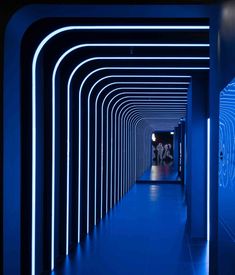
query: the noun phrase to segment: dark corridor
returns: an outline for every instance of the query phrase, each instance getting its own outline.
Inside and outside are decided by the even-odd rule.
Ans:
[[[235,103],[235,2],[230,0],[222,1],[204,0],[156,0],[156,4],[143,1],[138,5],[123,0],[119,3],[95,4],[88,0],[80,5],[76,0],[9,1],[0,3],[1,51],[0,149],[0,236],[3,244],[0,248],[0,274],[7,275],[73,274],[90,275],[154,274],[165,275],[234,275],[235,265],[235,152]],[[166,133],[175,136],[158,147],[157,166],[153,161],[152,133]]]

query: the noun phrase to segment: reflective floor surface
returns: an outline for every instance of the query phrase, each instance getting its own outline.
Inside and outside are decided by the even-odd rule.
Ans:
[[[178,176],[178,171],[173,167],[175,166],[167,165],[152,165],[150,169],[146,171],[143,175],[138,181],[138,183],[142,183],[146,182],[147,183],[152,182],[156,181],[154,182],[175,183],[180,182],[181,180]]]
[[[96,228],[94,232],[89,235],[61,265],[57,267],[53,274],[60,275],[64,274],[69,275],[138,275],[203,275],[207,274],[208,256],[207,243],[202,241],[193,241],[189,239],[186,228],[186,210],[182,186],[179,184],[166,184],[162,185],[154,184],[136,184],[117,206],[110,212]]]

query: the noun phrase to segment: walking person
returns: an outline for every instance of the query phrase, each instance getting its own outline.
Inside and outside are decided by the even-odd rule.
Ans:
[[[159,143],[157,146],[157,164],[161,164],[163,159],[163,154],[164,148],[162,144],[163,143]]]

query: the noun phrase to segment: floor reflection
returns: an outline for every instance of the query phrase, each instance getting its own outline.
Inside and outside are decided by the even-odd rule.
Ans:
[[[206,242],[189,240],[186,225],[186,209],[184,201],[182,188],[180,184],[156,184],[154,185],[140,184],[134,186],[131,190],[124,198],[96,228],[94,232],[89,235],[61,265],[57,268],[53,274],[58,275],[73,275],[77,274],[82,275],[128,275],[132,274],[141,275],[206,275],[208,266]]]
[[[175,168],[173,164],[169,164],[171,165],[152,165],[150,169],[146,171],[142,177],[137,181],[140,182],[149,182],[153,181],[160,182],[166,182],[164,181],[171,182],[181,182],[181,179],[179,178],[177,169]]]
[[[150,188],[150,200],[154,202],[157,201],[159,193],[159,186],[155,185],[151,185]]]

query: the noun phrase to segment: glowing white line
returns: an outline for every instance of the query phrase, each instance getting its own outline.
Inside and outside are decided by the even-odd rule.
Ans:
[[[107,108],[107,115],[108,113],[109,107],[114,98],[123,94],[129,94],[127,93],[123,92],[125,93],[119,93],[110,100]],[[109,94],[117,90],[126,89],[124,88],[126,87],[122,88],[115,89],[108,93],[104,99],[102,105],[102,109],[103,107],[103,105],[105,100],[108,95],[109,97]],[[151,94],[149,95],[153,95],[153,93],[146,92],[145,94],[147,95]],[[101,122],[102,124],[101,129],[101,133],[103,133],[103,123]],[[162,98],[164,97],[158,96],[155,95],[155,97]],[[146,96],[143,96],[143,98],[146,98]],[[145,84],[149,84],[147,83],[149,82],[145,83]],[[101,121],[103,120],[101,117]],[[130,88],[129,86],[127,89]],[[137,96],[140,97],[140,95]],[[116,176],[113,177],[116,178]],[[163,94],[162,92],[161,95]],[[98,94],[97,97],[98,99]],[[97,130],[96,133],[97,135]],[[114,196],[115,198],[115,193]],[[132,97],[134,97],[133,95]],[[101,179],[102,181],[102,178]],[[119,180],[118,181],[119,183]]]
[[[115,156],[117,155],[116,150],[116,142],[114,142],[114,168],[115,166],[114,173],[115,173],[114,178],[114,186],[116,186],[116,160]],[[122,118],[120,118],[121,111],[120,111],[117,119],[115,119],[115,123],[117,121],[118,129],[119,129],[118,133],[119,133],[118,137],[120,140],[120,132],[122,128],[120,125],[120,120],[121,122]],[[115,117],[117,117],[117,112],[120,107],[127,102],[127,101],[120,104],[115,112],[114,118]],[[146,105],[142,105],[143,101],[144,100],[140,100],[140,102],[142,103],[138,104],[140,106],[144,106]],[[118,100],[112,108],[112,113],[115,106],[118,102]],[[121,194],[123,195],[122,183],[121,186]],[[114,140],[117,135],[115,130],[114,135]],[[113,155],[111,151],[111,153],[111,165],[112,163],[112,157]],[[118,159],[121,159],[121,162],[123,158],[122,157],[120,158],[118,154]],[[111,139],[112,137],[112,130],[111,131]],[[113,170],[114,169],[111,169],[111,174]],[[125,173],[121,172],[122,175],[125,175],[123,174]],[[111,127],[112,129],[112,124],[111,123]],[[123,99],[123,98],[119,100],[119,101]],[[137,104],[135,102],[135,105],[137,105]],[[111,117],[113,116],[111,113]],[[122,116],[123,118],[123,113]],[[137,101],[136,99],[135,101]],[[148,104],[148,101],[147,102]],[[156,104],[155,105],[156,107]],[[115,124],[116,126],[116,123]],[[119,166],[118,167],[119,169]]]
[[[128,180],[125,184],[124,189],[126,194],[128,192],[129,188],[133,181],[132,180],[132,174],[134,170],[133,168],[133,164],[132,160],[133,156],[132,145],[131,139],[132,141],[132,134],[133,120],[133,116],[128,116],[127,118],[126,114],[123,118],[125,125],[124,123],[124,128],[125,132],[124,137],[125,146],[127,147],[127,154],[126,158],[128,162],[128,171],[127,176],[128,174]]]
[[[167,58],[162,57],[164,58],[152,58],[155,59],[180,59],[178,58],[171,58],[165,57]],[[188,57],[182,59],[209,59],[205,57],[206,58],[186,58]],[[66,237],[67,241],[67,247],[68,245],[68,227],[67,229]],[[69,187],[70,186],[67,186],[67,192],[70,192],[68,191]],[[89,231],[89,225],[87,226],[88,228],[88,233]],[[69,214],[68,212],[68,208],[67,210],[67,214]],[[67,180],[69,180],[68,177],[67,175]],[[69,174],[69,171],[66,173]],[[145,46],[147,45],[145,44],[144,44]],[[147,58],[142,58],[144,59],[145,59]],[[124,46],[126,45],[121,45]],[[141,59],[141,58],[137,58],[140,59]],[[89,196],[89,191],[88,194]],[[68,205],[67,208],[69,207]],[[88,209],[89,211],[89,206]],[[67,195],[68,197],[68,194]],[[67,221],[68,223],[68,220]]]
[[[31,217],[32,221],[31,228],[31,273],[33,275],[35,274],[35,243],[36,235],[35,237],[36,231],[36,97],[35,93],[33,93],[32,100],[32,212]],[[32,71],[32,82],[35,83],[35,80],[36,76],[33,72],[35,71]]]
[[[100,71],[109,69],[118,70],[122,69],[123,70],[131,70],[129,69],[137,70],[135,69],[142,70],[153,70],[157,69],[158,70],[162,69],[162,67],[102,67],[104,68],[99,68],[93,71],[86,76],[83,81],[80,87],[79,92],[79,160],[78,158],[79,167],[78,171],[79,177],[79,191],[80,189],[80,178],[81,170],[80,172],[81,156],[81,92],[84,84],[89,77],[93,74]],[[79,64],[73,71],[70,76],[69,79],[67,87],[68,93],[70,92],[70,86],[74,75],[79,67]],[[88,224],[89,216],[89,200],[87,199],[87,234],[89,231],[89,222]],[[88,183],[87,190],[87,198],[90,198],[89,197],[89,174],[88,172],[87,183]],[[190,67],[191,70],[195,69],[194,67]],[[80,206],[78,212],[80,216]],[[177,67],[176,70],[181,69],[183,69]],[[203,69],[208,69],[207,67],[203,67]],[[80,230],[78,230],[79,234],[80,237]],[[174,70],[175,67],[170,68]],[[89,142],[88,144],[88,151],[89,149]],[[80,227],[80,223],[79,221],[79,226],[77,227]],[[87,172],[88,170],[89,172],[89,167],[88,168]],[[89,132],[89,127],[88,130]],[[89,161],[88,164],[89,165]]]
[[[71,138],[67,139],[67,165],[66,184],[67,182],[66,187],[66,255],[68,255],[69,249],[69,188],[70,190],[69,184],[70,186],[69,182],[70,178],[69,180],[70,175],[69,172],[70,172],[69,168],[70,160],[70,139]],[[67,101],[67,117],[70,117],[70,101],[71,100]],[[67,122],[67,133],[70,138],[70,123]]]
[[[103,113],[103,105],[106,98],[109,94],[108,94],[103,101],[102,105],[102,109],[101,116]],[[111,102],[114,98],[109,102],[108,108],[109,110],[109,107],[111,103]],[[101,123],[103,122],[103,118],[101,118]],[[107,185],[108,180],[108,176],[107,178],[106,185]],[[116,90],[117,89],[115,89],[110,92],[110,93]],[[154,91],[154,88],[150,88],[148,89],[153,89]],[[101,182],[103,182],[103,179],[101,179]],[[128,89],[128,88],[131,89],[130,87],[125,88]],[[97,128],[96,130],[96,135],[97,133]],[[111,145],[111,149],[112,151],[112,147]],[[111,164],[112,166],[112,162],[111,160]],[[106,87],[109,86],[108,84]],[[169,93],[164,93],[167,94]],[[108,110],[107,113],[108,115]],[[108,121],[107,124],[108,126]],[[103,128],[103,123],[102,126]],[[111,155],[112,157],[112,152]],[[186,88],[185,90],[187,90]],[[97,97],[98,99],[98,96]],[[102,130],[101,131],[102,133]],[[108,155],[108,152],[107,153]],[[107,203],[106,204],[107,206]]]
[[[88,166],[87,173],[87,233],[89,233],[89,211],[90,207],[89,202],[90,189],[89,186],[90,176],[90,172],[89,165],[90,167],[89,157],[87,159],[87,168]],[[90,122],[90,113],[89,109],[90,95],[96,84],[102,80],[98,80],[93,86],[88,94],[88,113],[87,111],[88,117],[88,122]],[[93,71],[93,72],[86,76],[81,85],[79,92],[79,105],[80,105],[81,97],[81,91],[84,84],[88,77],[96,71]],[[153,68],[161,69],[165,70],[171,68],[169,69],[178,70],[185,69],[185,67],[155,67]],[[210,68],[206,67],[187,67],[187,69],[194,70],[206,70]],[[87,128],[88,134],[88,147],[87,155],[89,156],[90,154],[90,144],[89,140],[90,136],[90,129],[89,127]],[[70,79],[71,79],[78,69],[78,65],[73,71],[70,77]],[[79,126],[80,124],[80,114],[79,116]],[[79,137],[80,135],[80,125],[79,127]],[[144,67],[144,68],[145,70],[150,68]],[[169,90],[173,88],[164,88]],[[96,210],[95,212],[95,221],[96,219]],[[80,152],[79,154],[79,162],[80,160]],[[101,69],[102,68],[95,70],[97,71]],[[80,106],[79,107],[79,114],[80,112]],[[96,207],[96,201],[95,203],[95,209]],[[125,57],[125,59],[129,59],[127,58]]]
[[[137,122],[136,120],[135,129],[136,134],[135,137],[135,153],[136,155],[136,151],[137,137],[137,127],[139,124],[139,122],[142,122],[143,118],[139,119]],[[140,167],[137,168],[139,169],[143,172],[142,170],[144,170],[143,167],[144,169],[144,164],[142,168]],[[136,174],[136,178],[137,180],[137,176]],[[145,127],[146,129],[146,126]],[[135,170],[136,172],[136,169]]]
[[[210,241],[210,118],[208,118],[207,121],[207,240]]]
[[[120,132],[120,131],[121,130],[117,131]],[[122,156],[121,159],[122,161]],[[123,174],[125,173],[120,173]],[[121,126],[121,128],[122,128],[122,127]],[[111,130],[111,132],[112,132],[112,131]],[[115,137],[115,134],[114,135]],[[120,141],[119,142],[120,144]],[[119,159],[120,159],[120,158],[119,157]],[[122,168],[122,165],[121,166]],[[115,178],[115,177],[114,176],[114,178]],[[122,188],[122,185],[121,186]],[[122,193],[123,195],[123,192]]]
[[[138,119],[138,115],[133,112],[129,115],[129,113],[131,112],[127,112],[123,118],[124,122],[125,120],[125,125],[124,129],[130,129],[127,131],[125,131],[128,139],[128,143],[125,144],[129,144],[128,157],[128,163],[131,164],[132,164],[132,168],[129,167],[131,165],[128,165],[129,169],[128,172],[128,179],[126,184],[125,185],[125,192],[128,192],[134,182],[135,182],[136,178],[136,167],[134,164],[136,158],[135,155],[136,155],[134,143],[132,141],[131,143],[131,138],[128,134],[130,131],[131,128],[131,134],[134,130],[134,124]],[[145,137],[148,137],[150,132],[154,131],[153,130],[153,128],[149,129],[149,127],[145,127],[144,130],[145,141],[146,140],[150,140]],[[147,146],[147,150],[144,149],[143,152],[144,150],[146,156],[145,158],[144,167],[146,167],[148,160],[147,155],[150,154],[149,146]],[[128,126],[128,122],[129,124],[131,126]],[[147,132],[148,130],[149,132],[148,134]],[[145,142],[144,145],[146,146]],[[131,153],[134,152],[134,154]],[[127,117],[128,114],[129,116]],[[134,139],[135,141],[135,136]],[[132,147],[134,148],[129,148]],[[135,171],[134,173],[132,172]],[[132,128],[133,126],[133,130]]]
[[[171,85],[175,84],[177,85],[184,84],[188,84],[191,82],[155,82],[151,81],[153,82],[113,82],[107,85],[97,94],[95,102],[95,137],[96,147],[97,145],[97,104],[99,97],[104,90],[108,87],[119,84],[167,84]],[[132,75],[128,76],[126,75],[114,75],[102,78],[102,80],[109,78],[121,77],[126,78],[147,78],[145,77],[152,78],[157,78],[160,76]],[[100,218],[102,219],[103,205],[103,170],[101,170],[101,214]],[[95,149],[95,176],[97,173],[97,152]],[[110,93],[108,93],[105,97],[102,103],[102,116],[103,118],[103,109],[104,103]],[[95,206],[96,204],[96,194],[97,184],[96,175],[95,177]],[[101,117],[101,129],[103,129],[103,121]],[[101,167],[103,167],[103,157],[101,157]],[[116,203],[116,196],[114,193],[114,203]],[[96,206],[95,209],[95,216],[94,220],[96,221]],[[101,146],[103,149],[103,139],[100,141],[102,142]],[[188,76],[184,77],[187,78]],[[115,90],[111,91],[114,92],[114,91]],[[183,76],[178,76],[181,77]],[[103,134],[102,130],[101,131]]]
[[[121,121],[124,121],[124,127],[120,127],[120,130],[118,130],[118,134],[123,128],[124,134],[124,138],[123,135],[119,134],[118,139],[119,139],[118,144],[121,144],[123,141],[123,145],[121,145],[121,148],[124,147],[126,148],[128,143],[127,140],[128,137],[127,136],[129,131],[126,131],[127,123],[133,116],[136,117],[140,116],[139,115],[136,111],[131,110],[132,113],[130,115],[130,110],[125,110],[123,114],[122,113],[122,117]],[[120,183],[121,187],[121,193],[122,197],[123,195],[126,191],[126,187],[127,187],[129,181],[128,177],[129,173],[129,171],[127,171],[125,163],[126,163],[126,159],[129,157],[126,155],[120,158],[120,155],[119,158],[121,161],[121,171],[122,179]],[[122,110],[119,112],[123,111],[123,107]],[[130,130],[130,127],[127,128]],[[123,180],[124,178],[125,180],[125,181]],[[118,182],[119,184],[119,179]],[[127,151],[126,149],[125,151]],[[129,163],[131,163],[130,161]],[[124,162],[124,166],[123,164]],[[128,116],[130,117],[127,117]]]
[[[90,123],[90,116],[89,118],[90,112],[90,106],[89,104],[90,100],[90,96],[95,86],[101,81],[108,78],[112,77],[114,76],[108,76],[101,79],[95,83],[88,94],[88,123]],[[95,198],[94,209],[95,207],[94,214],[95,212],[94,219],[96,225],[96,198],[97,182],[96,175],[95,177]],[[158,84],[174,84],[172,83],[181,84],[189,84],[189,82],[158,82]],[[97,172],[97,153],[95,149],[95,176]],[[104,89],[103,87],[102,91],[100,91],[96,99],[96,105],[95,110],[96,114],[95,117],[97,117],[97,104],[98,98],[101,93]],[[89,153],[89,138],[90,140],[89,129],[90,129],[89,124],[88,127],[88,155]],[[170,90],[173,88],[163,88],[162,89]],[[87,172],[89,173],[89,160],[88,163],[88,168]],[[101,207],[101,218],[102,216],[102,205]],[[101,197],[101,206],[102,204],[103,199]],[[185,78],[191,77],[189,76],[185,76]],[[89,174],[87,177],[89,181]],[[129,59],[125,57],[124,59]],[[96,134],[97,132],[97,127],[96,129]],[[136,59],[140,59],[138,58],[133,58]],[[96,141],[97,141],[96,137],[95,140]],[[113,82],[112,84],[109,85],[113,85]],[[106,87],[109,86],[108,84]],[[144,59],[146,59],[145,56]],[[182,88],[177,88],[180,89]],[[167,77],[169,77],[168,75]],[[181,75],[180,77],[182,77]],[[139,83],[141,83],[140,81]],[[142,83],[144,83],[143,81]],[[156,89],[158,89],[157,87]],[[177,89],[176,87],[175,89]],[[187,90],[186,88],[185,90]],[[157,58],[158,60],[158,57]],[[102,195],[102,192],[101,193]],[[106,208],[107,210],[107,207]]]
[[[139,46],[143,46],[143,44],[86,44],[82,44],[73,47],[66,51],[58,60],[55,66],[53,71],[52,82],[52,95],[53,101],[52,105],[55,106],[55,82],[56,74],[60,64],[65,58],[69,54],[73,51],[80,49],[84,47],[115,47],[120,46],[125,47],[134,46],[138,47]],[[91,61],[100,60],[112,60],[110,59],[117,60],[123,59],[134,60],[149,60],[147,59],[156,60],[171,60],[180,59],[191,60],[189,59],[196,60],[207,60],[210,58],[208,57],[150,57],[107,57],[96,57],[90,58],[85,60],[79,64],[76,68],[77,70],[87,63]],[[53,154],[52,159],[52,166],[54,169],[55,157],[55,148],[54,150],[55,142],[55,113],[51,116],[54,118],[52,124],[53,124],[52,131],[53,131],[52,135],[54,139],[52,143],[53,144],[52,149]],[[68,91],[67,96],[67,105],[68,110],[67,121],[67,126],[70,122],[70,113],[69,106],[70,94]],[[54,193],[52,191],[52,200],[53,204],[52,211],[53,212],[52,219],[52,225],[54,231]],[[66,225],[66,251],[68,246],[68,237],[69,239],[68,230],[68,225]],[[52,175],[52,190],[54,191],[54,186],[55,184],[54,179],[54,175],[55,171],[53,168]],[[52,249],[52,254],[54,255],[54,232],[53,230],[52,237],[52,241],[53,240],[51,245]],[[69,171],[67,170],[67,193],[69,189]],[[150,46],[150,47],[159,46],[159,44],[144,44],[146,48]],[[67,169],[69,168],[69,154],[67,150]],[[70,134],[67,130],[67,146],[69,146],[69,138]],[[78,203],[80,203],[80,187],[79,185],[78,196]],[[78,243],[80,240],[80,226],[79,224],[78,235]],[[78,220],[80,220],[80,205],[78,208]],[[69,209],[67,209],[66,212],[69,216]],[[89,187],[88,189],[87,199],[89,196]],[[87,221],[87,226],[89,233],[89,225]],[[89,210],[89,206],[87,206],[87,214]],[[95,213],[95,225],[96,223],[96,211]],[[69,203],[69,201],[66,207],[69,208]],[[87,219],[89,219],[89,213]],[[67,217],[65,221],[68,221]],[[53,263],[54,261],[54,256],[53,257]],[[55,110],[52,111],[55,112]],[[80,173],[79,176],[80,179]]]
[[[117,126],[119,130],[118,131],[119,134],[121,130],[120,127],[120,115],[121,111],[118,116],[117,125],[119,126]],[[114,153],[114,165],[116,168],[116,145],[113,147],[115,148]],[[115,112],[114,118],[115,116],[116,118],[116,114],[119,108],[125,103],[127,102],[122,102],[124,103],[120,104]],[[116,187],[116,169],[114,169],[114,170],[115,176],[114,174],[115,185]],[[138,100],[142,102],[138,105],[141,105],[145,107],[146,105],[147,104],[142,105],[143,100]],[[113,155],[111,151],[111,165],[112,163],[112,155]],[[147,100],[148,105],[152,105],[154,103],[149,103]],[[117,105],[117,103],[121,100],[123,99],[121,99],[114,104]],[[112,130],[111,131],[111,140],[112,138]],[[113,110],[115,106],[113,106],[112,108],[112,112]],[[115,139],[116,135],[114,132],[114,137]],[[123,194],[123,192],[121,188],[121,194]],[[111,146],[111,150],[112,152],[112,147],[114,146]],[[112,129],[112,124],[111,123],[111,127]],[[119,159],[120,159],[119,155],[118,158]],[[120,143],[120,139],[119,142],[117,143]],[[111,178],[112,180],[112,175]],[[122,188],[122,184],[121,187]],[[116,119],[115,120],[116,122]],[[122,159],[121,160],[122,162]],[[122,165],[121,166],[122,168]]]
[[[115,30],[126,30],[131,29],[145,30],[149,29],[156,30],[172,30],[197,30],[208,30],[211,28],[208,26],[69,26],[60,28],[52,32],[44,38],[38,46],[33,57],[32,68],[32,215],[31,238],[32,236],[31,245],[31,275],[35,275],[35,241],[36,209],[36,67],[38,58],[40,53],[49,40],[63,32],[74,30],[108,30],[106,29]],[[51,270],[55,269],[54,268],[54,233],[52,230],[51,255]],[[54,213],[55,211],[54,206],[55,200],[56,199],[52,198],[52,228],[54,231]],[[52,175],[52,181],[54,184],[54,175]],[[56,189],[52,186],[52,192]],[[80,240],[80,233],[77,239]],[[54,149],[52,149],[52,154],[54,153]],[[52,137],[55,138],[55,137],[52,133]],[[54,167],[54,162],[51,166]],[[79,214],[79,220],[80,218],[80,212]],[[79,204],[80,202],[80,196],[79,199]]]
[[[153,119],[151,120],[156,120],[161,119],[162,121],[162,118],[156,117],[147,117],[149,118],[142,117],[144,118],[140,118],[136,123],[137,126],[140,121],[148,119],[148,120]],[[137,143],[136,138],[136,134],[135,136],[135,155],[134,159],[136,159],[136,145]],[[135,167],[135,179],[137,179],[137,175],[136,170],[137,172],[136,164]],[[136,133],[136,128],[135,131]]]
[[[52,144],[52,180],[52,217],[51,221],[52,225],[51,233],[52,237],[51,242],[51,271],[54,267],[54,211],[54,207],[55,199],[54,195],[55,189],[55,175],[54,177],[55,171],[55,126],[53,122],[52,133],[52,137],[53,141]],[[99,47],[99,46],[103,47],[108,46],[108,47],[113,46],[113,47],[120,46],[124,47],[127,46],[147,46],[146,44],[87,44],[81,44],[83,45],[78,45],[72,48],[67,51],[60,57],[55,66],[53,72],[52,82],[53,106],[55,105],[55,79],[58,67],[64,58],[70,53],[75,50],[79,49],[83,47],[93,46]],[[197,60],[208,60],[208,57],[181,57],[183,58],[177,57],[154,57],[151,59],[168,60],[181,59],[190,60],[188,59]],[[66,195],[68,200],[66,206],[66,215],[69,215],[69,170],[69,155],[67,151],[67,185],[66,189],[67,194]],[[68,228],[69,218],[66,217],[66,255],[68,252],[68,243],[69,237]],[[79,64],[80,67],[89,61],[101,59],[102,58],[91,58],[84,61]],[[52,106],[52,122],[56,121],[55,120],[55,110]],[[183,44],[168,45],[164,44],[166,46],[190,46],[190,44],[187,45]],[[163,46],[163,44],[148,44],[153,47]],[[67,117],[68,119],[67,123],[69,126],[70,113]],[[80,238],[80,227],[78,231],[79,238],[78,236],[78,242]],[[69,149],[69,141],[67,141],[67,150]],[[118,57],[113,57],[113,59],[122,59],[122,57],[116,58]],[[103,57],[102,59],[111,59],[108,57]],[[137,59],[148,59],[144,57],[141,57]],[[80,203],[80,194],[77,202]],[[130,59],[135,59],[135,57],[127,57]],[[207,46],[203,45],[197,44],[197,46]],[[69,128],[67,125],[68,131],[68,137],[69,135]],[[78,219],[80,219],[80,213],[79,211]],[[88,233],[89,231],[89,224],[88,227]],[[68,109],[69,107],[69,101],[68,103]],[[69,108],[68,111],[69,114]],[[80,187],[79,190],[80,193]],[[88,208],[89,211],[89,205]],[[79,209],[80,212],[80,206]],[[88,191],[89,193],[89,188]]]
[[[177,84],[182,84],[180,83],[187,84],[188,84],[188,82],[174,82]],[[129,58],[132,59],[142,59],[141,56],[140,58]],[[151,59],[160,59],[162,58],[155,57],[157,58],[150,58]],[[163,83],[168,84],[167,82],[159,82],[159,84]],[[168,57],[165,58],[164,56],[162,59],[169,59]],[[198,58],[201,59],[207,59],[209,58],[205,58],[201,57],[203,58]],[[191,59],[190,57],[186,57],[186,59]],[[130,59],[125,57],[124,57],[124,59]],[[96,216],[96,210],[95,211],[95,218]],[[148,58],[146,58],[144,57],[143,59],[148,59]],[[110,57],[107,58],[110,59]],[[186,78],[188,77],[186,76],[185,76]],[[89,111],[88,114],[89,116]],[[120,59],[119,57],[118,59]],[[177,57],[176,59],[178,59]],[[164,77],[163,75],[162,77]],[[175,75],[174,77],[176,77]],[[95,205],[96,206],[96,202]],[[96,209],[96,207],[94,208]],[[89,127],[88,128],[89,130]],[[89,138],[89,135],[88,136]],[[102,200],[101,201],[102,203]]]
[[[98,94],[96,98],[95,109],[96,113],[95,116],[96,120],[95,127],[96,125],[95,132],[95,140],[97,140],[97,102],[100,95],[104,90],[105,89],[110,86],[116,84],[118,84],[118,82],[114,82],[112,83],[107,85],[103,88],[102,89]],[[106,95],[102,103],[101,122],[101,127],[103,130],[103,109],[104,103],[106,99],[109,95],[110,93],[118,90],[119,89],[115,89],[111,91],[111,92]],[[156,85],[157,84],[168,84],[177,83],[175,82],[155,82]],[[145,83],[146,85],[146,82],[124,82],[127,84],[135,83],[140,84]],[[102,186],[103,179],[103,175],[101,172],[101,184]],[[96,155],[95,157],[95,170],[97,166],[96,160],[97,161]],[[100,79],[103,80],[109,77],[116,77],[114,76],[110,76]],[[147,84],[153,84],[154,82],[147,82]],[[181,82],[179,83],[188,84],[188,82],[187,82]],[[103,199],[101,196],[101,201],[102,203]],[[111,102],[111,100],[108,106],[108,107],[108,109]],[[135,77],[139,77],[137,76],[135,75]],[[119,77],[121,77],[120,74]],[[186,87],[185,90],[187,90]],[[129,76],[132,77],[134,76]],[[89,113],[89,108],[88,111]],[[95,173],[96,175],[96,170]],[[95,185],[96,187],[96,182]],[[102,210],[102,205],[101,208]],[[126,75],[125,77],[127,77]],[[188,77],[187,75],[186,77]],[[122,81],[121,83],[123,83]],[[129,86],[128,88],[130,88]],[[153,87],[152,89],[154,89]],[[171,89],[170,87],[169,89]],[[166,94],[168,94],[167,92]],[[101,131],[102,133],[102,130]],[[102,167],[102,164],[101,165]],[[102,192],[101,193],[102,195]],[[102,214],[102,211],[101,212]],[[102,219],[102,216],[101,217]]]
[[[133,165],[134,177],[133,181],[135,182],[136,174],[136,162],[135,164],[136,160],[136,143],[135,145],[133,144],[134,149],[133,152],[134,150],[133,162],[132,160]],[[134,130],[135,130],[135,124],[138,119],[138,115],[136,115],[133,111],[132,115],[133,119],[132,117],[133,124],[134,140],[135,143],[136,135],[136,134]]]
[[[142,120],[146,118],[142,118],[137,121],[136,120],[135,131],[137,134],[137,127]],[[135,155],[136,153],[136,149],[137,139],[137,135],[136,133],[135,144]],[[137,168],[136,167],[136,162],[135,165],[135,176],[137,180],[137,176],[136,172]],[[150,134],[152,132],[151,130]],[[153,130],[152,127],[151,129]]]

